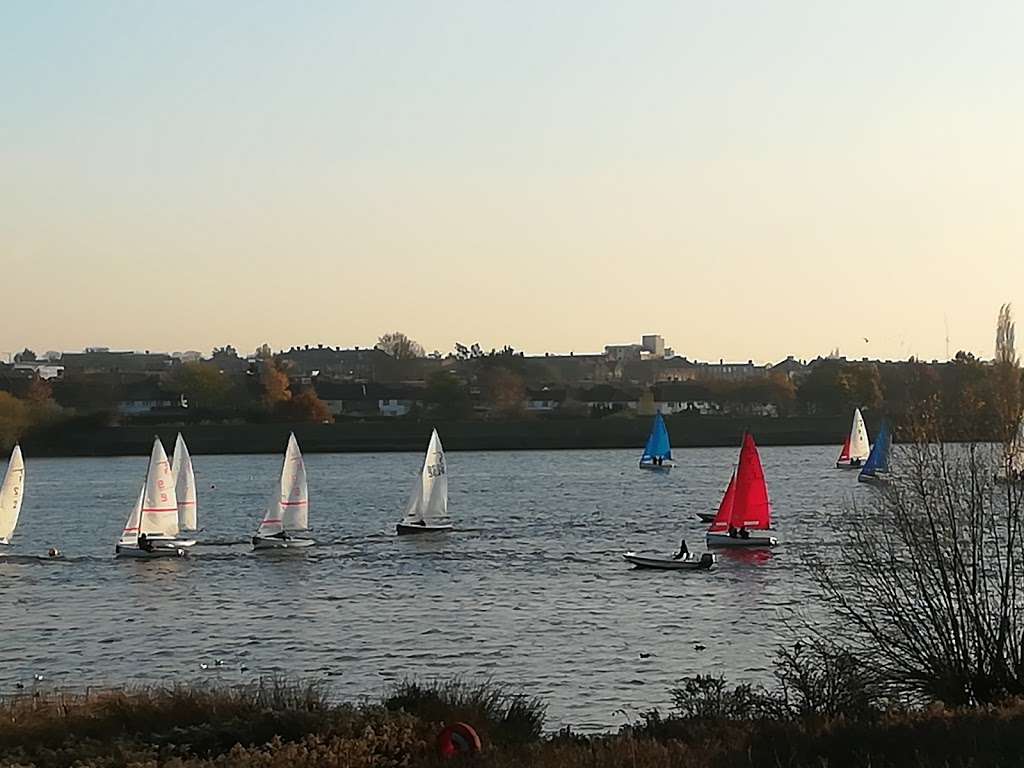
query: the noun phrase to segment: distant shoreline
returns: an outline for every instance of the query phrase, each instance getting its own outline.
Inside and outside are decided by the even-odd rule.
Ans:
[[[27,456],[41,457],[130,456],[149,454],[154,433],[170,446],[180,430],[194,454],[270,454],[283,452],[289,432],[294,431],[304,453],[378,453],[423,451],[432,429],[436,426],[447,451],[579,450],[584,449],[635,449],[640,452],[650,430],[650,417],[611,417],[600,419],[541,419],[514,421],[465,421],[453,422],[401,419],[343,421],[333,424],[136,424],[114,427],[85,427],[73,424],[59,425],[24,436],[22,444]],[[849,417],[750,417],[677,415],[666,418],[673,448],[738,446],[744,430],[750,430],[760,446],[839,445],[849,428]]]

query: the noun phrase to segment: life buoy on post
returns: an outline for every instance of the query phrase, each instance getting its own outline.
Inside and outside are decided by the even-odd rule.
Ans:
[[[481,744],[479,736],[471,726],[465,723],[460,722],[448,726],[438,735],[438,749],[441,757],[447,759],[461,755],[475,754],[481,752]]]

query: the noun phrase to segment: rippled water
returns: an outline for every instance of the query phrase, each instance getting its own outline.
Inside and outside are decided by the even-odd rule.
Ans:
[[[788,609],[814,606],[814,590],[800,556],[809,546],[822,550],[828,515],[852,497],[873,494],[850,473],[834,470],[834,447],[763,448],[761,452],[782,545],[770,553],[725,554],[711,573],[637,572],[620,559],[624,549],[671,553],[684,535],[693,550],[703,549],[703,528],[694,513],[716,508],[739,451],[730,449],[678,450],[679,468],[665,475],[636,469],[637,451],[449,453],[450,511],[459,531],[440,540],[395,537],[393,530],[423,456],[416,454],[308,455],[312,526],[322,546],[290,556],[252,555],[247,545],[280,467],[279,456],[195,456],[203,545],[185,560],[113,560],[113,547],[144,477],[146,458],[27,460],[27,485],[22,519],[7,558],[0,558],[0,615],[4,648],[0,692],[43,675],[46,684],[71,687],[216,678],[230,683],[269,673],[327,678],[333,691],[344,697],[379,696],[389,683],[407,676],[489,675],[547,699],[550,725],[590,729],[616,726],[640,709],[668,703],[667,689],[682,675],[723,671],[735,679],[764,679]],[[64,561],[35,559],[52,545],[64,550]]]

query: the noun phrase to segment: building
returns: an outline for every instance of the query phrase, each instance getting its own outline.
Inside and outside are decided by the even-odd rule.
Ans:
[[[111,351],[106,348],[88,348],[82,352],[62,353],[60,360],[66,375],[108,373],[163,373],[171,371],[180,361],[167,354],[159,353],[124,351]]]

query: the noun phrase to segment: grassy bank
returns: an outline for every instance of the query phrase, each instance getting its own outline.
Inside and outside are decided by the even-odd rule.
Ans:
[[[768,767],[939,766],[1020,766],[1024,751],[1020,737],[1024,722],[1024,706],[1013,702],[999,708],[954,711],[941,709],[856,717],[752,717],[736,718],[647,715],[641,722],[610,735],[582,736],[567,731],[543,736],[544,704],[489,684],[403,684],[378,704],[331,705],[318,687],[271,682],[244,688],[176,688],[102,692],[86,696],[28,695],[4,700],[0,706],[0,764],[52,768],[134,765],[140,766],[302,768],[317,766],[438,766],[436,737],[443,724],[464,720],[480,732],[484,751],[464,763],[480,766],[592,766]]]
[[[432,429],[436,426],[447,450],[538,450],[604,448],[642,448],[650,428],[650,418],[613,416],[601,419],[540,419],[499,422],[464,421],[458,422],[433,422],[404,419],[380,419],[369,421],[340,421],[334,424],[162,424],[109,427],[74,422],[36,431],[23,437],[22,445],[29,456],[147,455],[155,432],[168,444],[173,444],[175,433],[182,430],[193,454],[281,453],[290,431],[295,431],[304,452],[366,452],[423,451]],[[849,427],[849,417],[744,418],[723,416],[676,416],[666,418],[674,447],[738,446],[744,429],[752,431],[760,445],[840,444]]]

